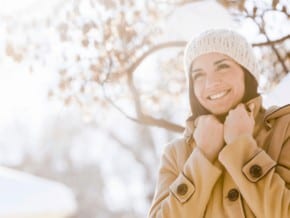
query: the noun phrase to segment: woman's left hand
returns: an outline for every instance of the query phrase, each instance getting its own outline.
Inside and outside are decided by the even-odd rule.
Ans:
[[[250,112],[247,111],[244,104],[240,104],[234,109],[230,110],[228,114],[224,123],[224,138],[226,143],[229,144],[235,140],[238,137],[242,135],[251,135],[253,134],[255,122],[253,113],[253,109],[252,107]]]

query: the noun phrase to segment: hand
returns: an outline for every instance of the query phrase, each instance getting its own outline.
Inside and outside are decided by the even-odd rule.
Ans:
[[[217,157],[224,144],[224,135],[223,124],[218,121],[218,120],[215,116],[211,115],[205,115],[198,117],[196,121],[197,123],[193,136],[195,140],[197,146],[203,153],[208,159],[209,161],[214,162],[214,161]]]
[[[254,111],[253,104],[250,108],[250,112],[248,112],[243,104],[239,104],[237,107],[229,112],[224,123],[224,138],[226,143],[229,144],[233,142],[236,138],[242,135],[253,135],[253,134],[255,123],[253,112]]]

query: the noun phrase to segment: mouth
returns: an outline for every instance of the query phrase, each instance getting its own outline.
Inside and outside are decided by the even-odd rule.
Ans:
[[[227,95],[230,91],[230,88],[229,90],[225,90],[221,92],[211,95],[208,96],[207,99],[212,100],[217,100],[222,98]]]

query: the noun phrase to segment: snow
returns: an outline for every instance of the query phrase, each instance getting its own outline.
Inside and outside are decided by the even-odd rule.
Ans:
[[[63,184],[51,181],[22,172],[3,167],[0,167],[0,217],[3,218],[7,217],[11,218],[36,217],[41,218],[49,215],[49,217],[59,217],[57,218],[65,217],[72,214],[76,211],[76,203],[72,191]]]

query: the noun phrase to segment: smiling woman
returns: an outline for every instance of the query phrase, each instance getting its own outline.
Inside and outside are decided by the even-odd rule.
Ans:
[[[148,217],[152,218],[199,217],[262,217],[267,218],[278,217],[289,218],[290,186],[289,156],[290,146],[290,106],[285,106],[267,111],[262,107],[261,98],[257,91],[257,84],[259,72],[258,63],[254,55],[252,48],[245,38],[234,31],[223,29],[216,29],[206,31],[188,43],[184,53],[184,68],[187,76],[192,114],[188,120],[184,136],[171,143],[166,147],[161,162],[155,195]]]
[[[234,107],[239,102],[242,100],[245,91],[244,78],[244,74],[243,70],[234,60],[230,58],[225,55],[218,53],[209,53],[196,58],[196,59],[192,65],[192,68],[196,68],[201,70],[193,70],[194,74],[192,75],[193,79],[194,87],[194,93],[199,101],[203,107],[208,109],[212,113],[218,115],[222,115],[226,113],[229,109]]]

